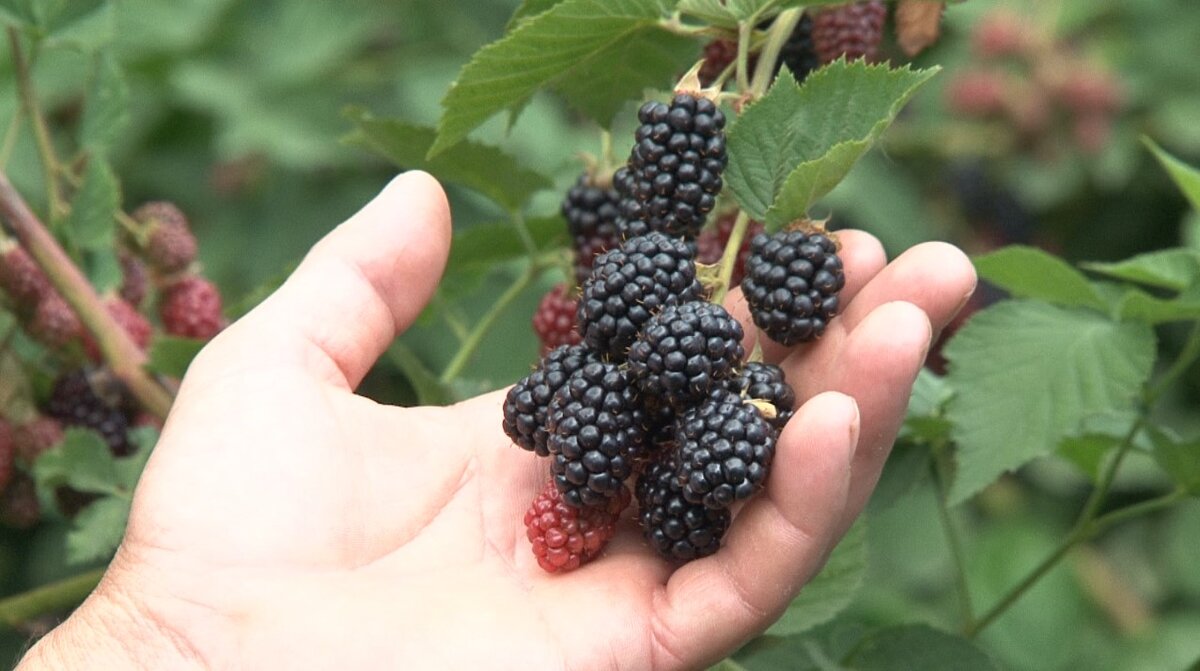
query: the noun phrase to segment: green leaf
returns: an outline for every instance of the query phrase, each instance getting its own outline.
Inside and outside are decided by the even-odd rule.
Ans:
[[[63,441],[56,447],[42,454],[34,464],[33,473],[40,492],[46,493],[65,485],[84,492],[119,495],[128,495],[119,485],[113,457],[107,445],[99,435],[92,431],[75,428],[66,429]]]
[[[162,335],[154,339],[148,354],[147,368],[157,373],[176,378],[182,378],[193,360],[206,343],[196,339]]]
[[[114,215],[120,205],[119,186],[115,175],[107,162],[94,156],[89,162],[79,189],[72,202],[68,223],[69,236],[76,245],[86,249],[111,249],[114,236]]]
[[[1193,209],[1200,211],[1200,170],[1186,164],[1169,154],[1147,137],[1144,142],[1170,175],[1180,189],[1192,204]]]
[[[1137,321],[1153,325],[1176,321],[1190,321],[1200,319],[1200,284],[1188,288],[1173,298],[1161,298],[1150,295],[1138,289],[1129,289],[1117,304],[1116,313],[1121,319]]]
[[[493,269],[499,264],[525,257],[528,253],[516,228],[511,223],[494,223],[473,226],[455,233],[447,266],[451,269],[466,268]],[[551,248],[555,243],[565,239],[566,224],[560,216],[535,218],[526,222],[526,227],[535,246],[540,250]]]
[[[835,187],[855,163],[871,146],[911,96],[936,73],[937,69],[914,71],[906,68],[893,70],[885,66],[839,61],[810,74],[801,88],[787,70],[782,71],[766,95],[743,112],[728,131],[729,164],[726,170],[726,181],[743,210],[774,229],[804,215],[809,205]]]
[[[1165,289],[1180,291],[1196,284],[1200,276],[1200,251],[1186,248],[1174,248],[1139,255],[1128,259],[1113,263],[1090,262],[1081,265],[1085,269],[1108,277]]]
[[[116,12],[111,0],[69,0],[61,1],[53,0],[43,4],[50,5],[58,5],[58,9],[48,12],[43,28],[46,38],[45,43],[46,47],[62,47],[87,52],[99,49],[111,43],[116,35]]]
[[[597,64],[619,58],[622,50],[629,49],[642,41],[660,40],[674,42],[684,39],[664,31],[656,25],[673,3],[663,0],[564,0],[546,11],[521,22],[508,35],[478,51],[461,72],[442,102],[444,111],[438,127],[438,136],[428,153],[433,157],[465,138],[469,132],[496,113],[514,107],[541,88],[563,82],[580,70],[595,70]],[[609,92],[603,109],[583,109],[605,125],[610,119],[604,117],[612,101],[638,98],[653,74],[655,80],[670,73],[653,73],[646,70]]]
[[[1039,249],[1018,245],[1007,247],[974,259],[975,267],[981,278],[1019,298],[1033,298],[1068,307],[1082,306],[1104,311],[1107,306],[1083,274],[1061,259]]]
[[[100,294],[116,289],[120,286],[123,276],[123,272],[117,255],[112,247],[98,247],[83,251],[84,268],[88,279]]]
[[[682,14],[692,16],[712,26],[732,30],[738,30],[738,20],[722,0],[681,0],[677,8]]]
[[[521,4],[517,7],[505,28],[505,32],[509,32],[523,20],[543,13],[564,0],[522,0]]]
[[[152,427],[136,427],[127,432],[135,448],[133,454],[115,460],[116,481],[125,492],[133,492],[144,468],[159,438],[159,430]]]
[[[107,496],[90,503],[76,516],[66,537],[66,559],[69,564],[78,564],[108,558],[120,544],[127,523],[130,510],[130,499]]]
[[[1098,433],[1086,433],[1078,436],[1069,436],[1062,441],[1057,450],[1059,454],[1077,467],[1094,483],[1098,482],[1106,456],[1121,443],[1122,437]]]
[[[517,160],[494,147],[468,141],[462,142],[430,159],[425,158],[437,134],[431,129],[412,125],[396,119],[376,119],[364,110],[352,108],[345,113],[358,126],[358,132],[348,137],[349,141],[377,152],[404,169],[424,169],[445,181],[459,183],[478,191],[509,211],[520,210],[534,193],[553,186],[553,182],[548,178],[519,164]]]
[[[92,152],[104,153],[124,128],[128,120],[129,91],[119,64],[112,54],[106,51],[97,55],[94,72],[87,96],[80,131],[80,144]]]
[[[930,477],[930,466],[933,456],[931,449],[925,445],[902,440],[895,443],[869,501],[868,512],[872,514],[885,511],[913,492]],[[946,422],[943,434],[948,435],[950,426]]]
[[[1180,440],[1160,429],[1152,428],[1150,434],[1154,447],[1154,458],[1172,480],[1194,495],[1200,495],[1200,440]]]
[[[767,635],[784,636],[800,634],[831,620],[850,604],[862,583],[867,564],[866,533],[866,522],[861,518],[848,532],[830,556],[825,566],[817,576],[809,582],[789,605],[783,616],[766,631]]]
[[[1005,301],[974,315],[949,343],[944,353],[951,364],[947,379],[956,394],[947,405],[947,416],[954,425],[952,433],[958,445],[956,477],[950,492],[951,503],[961,503],[1005,472],[1054,450],[1063,437],[1074,434],[1087,416],[1129,408],[1152,370],[1156,351],[1155,335],[1147,324],[1118,323],[1089,310],[1063,308],[1032,300]]]
[[[850,656],[849,665],[857,671],[910,671],[916,669],[923,671],[999,671],[999,667],[984,651],[967,639],[931,628],[922,624],[891,627],[875,632],[868,636]]]

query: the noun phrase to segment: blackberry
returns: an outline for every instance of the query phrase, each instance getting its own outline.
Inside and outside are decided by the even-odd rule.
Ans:
[[[119,296],[133,307],[138,308],[142,303],[147,293],[148,285],[147,269],[145,263],[139,258],[127,252],[122,252],[119,257],[122,273],[122,282],[119,289]]]
[[[197,255],[198,247],[196,240],[190,229],[186,216],[172,203],[164,201],[157,201],[144,204],[133,213],[133,218],[146,227],[145,257],[158,272],[169,274],[183,270],[194,261]]]
[[[578,299],[568,295],[566,285],[560,284],[550,290],[542,299],[532,319],[532,326],[540,341],[543,356],[557,346],[578,344],[581,340],[576,325],[576,316],[578,308]]]
[[[113,402],[102,397],[93,386],[87,372],[81,368],[61,375],[55,382],[45,409],[49,416],[59,420],[66,426],[90,429],[98,432],[115,456],[127,456],[135,450],[128,436],[128,420],[122,408],[120,399]]]
[[[531,543],[533,553],[540,567],[550,573],[571,571],[588,562],[601,552],[616,531],[616,525],[621,513],[630,504],[629,490],[622,485],[620,492],[602,507],[577,508],[566,504],[553,481],[549,481],[534,500],[524,516],[527,537]]]
[[[220,292],[214,284],[199,275],[188,275],[171,284],[163,294],[159,307],[159,312],[165,332],[172,335],[203,340],[212,339],[224,326],[224,319],[222,315],[222,302]]]
[[[721,541],[730,524],[731,516],[729,509],[714,510],[686,501],[676,473],[677,465],[673,457],[650,465],[637,481],[636,493],[639,509],[639,523],[647,541],[658,554],[669,560],[686,561],[712,555],[720,548]]]
[[[595,258],[605,251],[619,245],[621,238],[618,222],[620,215],[619,203],[620,196],[615,189],[594,185],[590,177],[585,172],[568,192],[561,206],[562,213],[566,220],[574,243],[576,280],[579,285],[583,284],[590,272]]]
[[[535,370],[512,387],[507,394],[503,407],[502,429],[518,446],[542,456],[548,456],[546,425],[548,408],[555,394],[566,382],[568,378],[585,365],[596,360],[596,356],[584,347],[562,345],[549,352],[539,363]]]
[[[628,361],[629,369],[646,395],[669,403],[679,409],[687,408],[707,398],[712,390],[733,376],[745,353],[742,343],[743,330],[739,322],[721,306],[701,301],[694,301],[678,305],[668,306],[648,321],[629,350]]]
[[[782,46],[776,66],[776,76],[782,67],[786,66],[792,73],[797,82],[803,82],[806,77],[821,66],[821,61],[816,52],[813,37],[813,20],[806,12],[801,18],[786,42]]]
[[[768,236],[764,234],[757,235],[751,242],[751,255],[747,262],[747,274],[741,286],[755,324],[773,340],[787,346],[819,338],[840,307],[838,295],[845,281],[842,263],[836,252],[836,244],[824,233],[795,230]]]
[[[123,299],[115,296],[104,300],[104,306],[109,314],[125,332],[140,350],[145,351],[148,347],[153,335],[153,328],[147,319],[132,306]],[[90,332],[84,331],[82,335],[84,349],[91,360],[98,363],[102,361],[102,354],[98,344]]]
[[[731,391],[746,399],[755,399],[769,402],[775,409],[775,417],[768,420],[780,432],[794,413],[796,398],[795,392],[786,381],[784,371],[776,365],[760,362],[749,362],[744,365],[739,374],[729,381],[726,386]]]
[[[647,418],[637,398],[636,391],[625,371],[613,363],[592,362],[575,372],[556,393],[549,407],[547,429],[553,479],[567,504],[577,507],[606,505],[608,500],[620,494],[624,481],[633,473],[635,461],[643,458],[648,449]]]
[[[19,312],[27,313],[35,308],[44,295],[52,290],[49,280],[37,264],[24,248],[11,241],[0,244],[0,287],[9,295]]]
[[[13,436],[17,457],[24,465],[31,466],[41,454],[55,447],[63,439],[63,432],[61,424],[55,419],[40,415],[14,428]]]
[[[758,409],[727,389],[716,389],[708,399],[684,413],[677,426],[678,466],[676,473],[680,479],[684,498],[691,503],[700,504],[713,509],[726,508],[736,500],[745,500],[764,485],[774,453],[777,431],[760,413]]]
[[[607,252],[597,259],[591,277],[584,287],[579,306],[578,321],[583,340],[589,347],[618,361],[623,360],[629,347],[644,324],[666,305],[699,299],[704,292],[696,278],[693,250],[682,241],[657,232],[629,239],[618,248]]]
[[[634,203],[622,202],[622,214],[626,220],[625,235],[639,235],[643,230],[659,231],[678,237],[694,238],[702,227],[706,216],[713,208],[723,185],[721,176],[727,161],[724,132],[725,116],[710,100],[678,93],[669,104],[651,101],[639,108],[638,117],[641,124],[635,134],[635,144],[628,160],[628,173],[621,176],[623,182],[618,191],[632,197]]]
[[[813,20],[811,34],[814,48],[821,63],[826,64],[843,57],[848,61],[864,58],[869,63],[879,62],[880,49],[888,9],[882,0],[866,0],[833,7],[817,12]]]
[[[0,523],[10,528],[24,530],[32,528],[41,520],[41,510],[35,484],[31,477],[22,472],[18,471],[9,484],[0,494]]]
[[[60,349],[82,336],[83,328],[78,316],[58,293],[51,290],[46,293],[38,303],[29,324],[29,332],[36,339],[51,348]]]

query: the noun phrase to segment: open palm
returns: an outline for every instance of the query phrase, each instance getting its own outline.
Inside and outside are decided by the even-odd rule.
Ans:
[[[45,645],[69,645],[73,622],[103,627],[119,613],[128,641],[119,654],[156,660],[154,667],[267,668],[394,668],[670,669],[703,667],[766,627],[815,573],[866,502],[902,420],[911,386],[934,333],[952,317],[974,287],[974,272],[961,252],[942,244],[919,245],[888,266],[879,242],[863,232],[840,232],[847,277],[844,310],[820,342],[790,351],[764,342],[766,358],[782,364],[803,405],[782,434],[767,490],[739,511],[720,552],[676,569],[650,551],[629,519],[601,557],[573,573],[552,576],[539,569],[524,537],[523,513],[547,477],[546,461],[513,447],[500,429],[502,390],[447,408],[394,408],[354,395],[352,391],[389,342],[414,319],[436,286],[449,244],[449,213],[441,190],[427,174],[409,172],[317,246],[283,288],[207,346],[190,369],[158,446],[139,485],[126,538],[101,587]],[[748,324],[739,292],[732,293],[728,306]]]

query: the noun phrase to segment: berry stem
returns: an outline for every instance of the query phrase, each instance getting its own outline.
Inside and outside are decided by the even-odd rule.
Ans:
[[[165,418],[172,401],[172,396],[144,370],[145,355],[105,308],[90,283],[46,228],[37,218],[3,172],[0,172],[0,212],[9,223],[18,240],[28,251],[87,329],[95,338],[103,355],[115,374],[129,389],[145,409],[161,418]]]
[[[497,300],[474,327],[439,377],[439,382],[445,384],[450,382],[460,375],[492,327],[508,307],[531,285],[538,279],[547,266],[543,263],[534,259],[520,276]]]
[[[69,609],[79,604],[99,583],[106,569],[100,568],[83,573],[0,600],[0,621],[11,627],[16,627],[41,615]]]
[[[720,261],[718,281],[713,295],[712,302],[722,304],[730,288],[733,273],[750,220],[750,216],[743,211],[739,211],[729,238]]]
[[[749,49],[754,26],[754,22],[749,20],[738,24],[738,35],[736,65],[736,79],[739,92],[744,93],[750,91],[750,80],[748,75]]]
[[[780,13],[771,26],[768,33],[767,40],[759,55],[750,90],[752,99],[757,99],[764,95],[774,77],[777,62],[783,47],[794,31],[803,14],[803,9],[789,9]]]
[[[59,165],[48,127],[40,109],[34,89],[28,62],[20,45],[20,35],[15,27],[9,26],[7,30],[22,108],[30,120],[41,159],[50,212],[50,222],[57,221],[67,210],[57,179]]]

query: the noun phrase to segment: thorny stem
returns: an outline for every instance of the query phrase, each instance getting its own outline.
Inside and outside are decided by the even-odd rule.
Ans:
[[[0,171],[0,213],[6,218],[17,238],[47,275],[55,289],[60,293],[98,343],[100,350],[116,376],[125,384],[146,410],[164,419],[172,403],[172,396],[144,370],[145,355],[105,309],[92,286],[51,234],[32,212],[4,173]]]
[[[548,265],[538,260],[534,260],[526,268],[517,280],[497,300],[474,327],[439,377],[439,381],[444,384],[451,381],[461,373],[498,319],[520,294],[538,279]]]
[[[934,450],[933,458],[930,462],[930,470],[935,486],[935,493],[939,515],[944,531],[955,569],[955,579],[965,628],[974,626],[974,612],[968,583],[965,556],[960,538],[949,509],[946,493],[945,480],[940,460],[942,456],[941,450]]]
[[[766,43],[759,55],[751,87],[751,96],[756,99],[764,95],[773,77],[778,59],[784,45],[794,31],[803,14],[803,9],[790,9],[780,13],[771,26]]]
[[[16,627],[43,614],[64,610],[78,605],[99,584],[104,572],[103,568],[92,570],[0,600],[0,621],[12,627]]]
[[[739,212],[721,258],[719,276],[717,288],[711,301],[719,305],[723,303],[730,288],[733,273],[750,220],[749,215],[744,212]]]
[[[42,164],[50,211],[50,221],[55,221],[67,211],[57,179],[59,165],[46,121],[42,115],[33,85],[29,66],[21,49],[19,33],[15,27],[10,26],[7,30],[12,54],[21,104],[25,114],[30,119]]]

